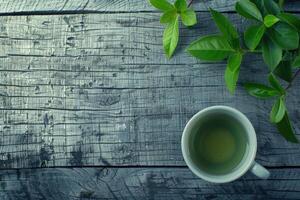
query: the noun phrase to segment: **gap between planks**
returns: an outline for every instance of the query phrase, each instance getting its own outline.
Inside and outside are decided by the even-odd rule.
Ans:
[[[41,15],[67,15],[86,14],[128,14],[133,13],[131,14],[138,13],[162,13],[159,11],[103,11],[85,10],[81,10],[75,11],[69,10],[71,11],[26,11],[14,12],[4,13],[0,13],[0,16],[22,16]],[[210,11],[194,11],[197,13],[207,13]],[[222,13],[236,13],[233,11],[222,11]]]
[[[15,170],[19,170],[38,169],[72,169],[79,168],[77,169],[84,168],[110,168],[114,169],[119,168],[123,168],[127,169],[132,168],[137,168],[135,169],[143,168],[152,169],[157,168],[168,169],[166,168],[181,169],[188,169],[188,166],[184,165],[93,165],[77,166],[71,165],[73,166],[59,166],[39,167],[35,167],[15,168],[0,168],[0,171]],[[300,166],[263,166],[267,169],[300,169]]]
[[[128,14],[133,13],[131,14],[138,13],[163,13],[160,11],[146,11],[148,10],[142,11],[104,11],[84,10],[77,10],[79,11],[74,10],[66,11],[68,10],[64,11],[26,11],[14,12],[4,13],[0,13],[0,17],[3,16],[25,16],[44,15],[68,15],[87,14]],[[236,14],[236,12],[234,11],[219,11],[222,13],[232,14]],[[300,11],[289,11],[289,13],[297,14],[300,13]],[[197,13],[209,13],[209,11],[194,11]]]

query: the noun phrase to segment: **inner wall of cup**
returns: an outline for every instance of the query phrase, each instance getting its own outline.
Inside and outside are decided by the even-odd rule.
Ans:
[[[253,130],[247,130],[249,129],[249,125],[252,127],[251,125],[252,124],[248,124],[248,120],[242,115],[240,115],[240,113],[231,112],[227,110],[218,109],[216,110],[212,110],[202,113],[194,118],[192,120],[190,125],[188,126],[190,127],[188,131],[189,131],[188,143],[187,144],[190,160],[191,161],[193,166],[191,166],[202,173],[200,174],[204,174],[207,176],[215,176],[217,177],[224,176],[236,173],[239,169],[244,168],[249,162],[250,159],[252,163],[252,156],[249,150],[254,140],[250,138],[251,136],[252,135],[248,133]],[[199,123],[201,123],[202,119],[216,115],[220,115],[221,114],[232,118],[242,125],[243,128],[245,132],[245,137],[247,137],[247,144],[244,156],[243,157],[239,164],[237,165],[233,171],[227,174],[218,175],[214,174],[207,173],[207,172],[199,167],[191,157],[190,153],[191,151],[191,143],[199,127]]]

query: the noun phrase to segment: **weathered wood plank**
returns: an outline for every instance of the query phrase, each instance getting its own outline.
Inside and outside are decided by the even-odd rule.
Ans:
[[[66,200],[71,199],[87,199],[91,200],[100,199],[168,199],[172,200],[195,199],[220,199],[224,200],[243,199],[299,199],[300,193],[300,169],[271,169],[271,176],[269,180],[261,180],[249,174],[239,180],[233,182],[228,184],[214,184],[208,183],[196,177],[186,168],[90,168],[60,169],[55,169],[17,170],[5,170],[0,171],[0,196],[2,200],[31,200],[35,199],[52,200],[62,199]]]
[[[94,1],[86,0],[26,0],[22,1],[14,0],[0,0],[0,14],[28,12],[32,14],[45,13],[49,13],[88,12],[139,12],[143,11],[148,12],[152,12],[157,11],[149,4],[147,0],[130,0],[126,1],[122,0],[92,0]],[[234,7],[236,0],[205,0],[201,1],[193,1],[193,8],[197,11],[207,11],[209,7],[216,9],[220,11],[234,11]],[[297,12],[300,5],[299,1],[295,0],[287,0],[286,3],[286,10]]]
[[[234,106],[246,114],[254,124],[258,133],[258,160],[268,166],[296,166],[300,164],[300,147],[286,142],[267,121],[271,102],[258,101],[248,96],[240,85],[234,97],[228,93],[223,83],[224,63],[219,64],[199,62],[184,52],[186,45],[199,36],[217,31],[206,12],[199,16],[204,22],[192,29],[182,29],[180,45],[174,58],[169,60],[164,57],[161,43],[162,29],[158,21],[159,14],[146,14],[140,13],[102,14],[50,16],[6,16],[0,18],[0,72],[0,168],[22,168],[46,166],[126,165],[184,165],[180,148],[181,133],[185,124],[193,114],[207,106],[219,104]],[[267,71],[260,58],[245,58],[241,73],[241,80],[266,81]],[[291,92],[288,106],[298,134],[300,127],[298,122],[299,114],[298,81]],[[241,28],[243,26],[240,19],[236,15],[230,14],[230,18]]]
[[[149,4],[147,0],[130,0],[126,1],[122,0],[96,0],[92,1],[88,0],[33,0],[26,0],[21,2],[16,0],[0,0],[0,13],[5,13],[28,12],[90,12],[117,12],[121,11],[126,12],[155,11],[155,9]],[[199,1],[194,3],[195,9],[199,11],[206,11],[208,6],[210,6],[222,10],[226,11],[232,9],[235,1],[233,0],[228,1],[224,0],[211,0],[206,2],[205,4]]]

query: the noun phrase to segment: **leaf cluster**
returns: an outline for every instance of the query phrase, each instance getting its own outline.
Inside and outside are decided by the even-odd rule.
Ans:
[[[260,53],[269,70],[268,85],[257,83],[248,83],[244,84],[246,91],[251,95],[257,98],[264,99],[274,99],[274,103],[270,112],[270,121],[275,124],[278,130],[284,138],[291,142],[298,142],[289,118],[287,109],[285,105],[287,90],[298,73],[300,69],[299,38],[300,28],[300,19],[295,15],[286,12],[282,9],[283,0],[240,0],[235,4],[235,9],[237,13],[248,21],[249,26],[243,31],[241,37],[237,29],[227,17],[216,10],[210,9],[211,16],[219,30],[220,33],[201,37],[188,46],[187,51],[193,56],[201,60],[212,61],[221,61],[226,60],[227,64],[224,77],[227,88],[232,93],[234,93],[237,85],[240,69],[244,55],[250,53]],[[185,10],[189,10],[184,0],[177,0],[174,5],[168,4],[161,5],[166,0],[149,0],[153,5],[165,12],[161,19],[162,23],[167,23],[167,27],[164,35],[164,45],[165,51],[168,57],[172,55],[176,47],[178,40],[178,18],[181,17],[184,25],[188,26],[196,24],[196,17],[194,11],[188,11],[193,13],[193,17],[188,17],[191,23],[187,23],[182,14]],[[173,17],[166,17],[170,12],[174,12]],[[281,85],[284,82],[289,86],[285,88]],[[154,2],[160,2],[160,6],[154,4]]]
[[[166,56],[169,58],[172,56],[177,46],[179,38],[179,18],[185,26],[189,27],[195,25],[197,22],[196,13],[192,9],[187,6],[186,0],[176,0],[173,5],[166,0],[149,0],[150,4],[159,10],[163,12],[163,13],[160,19],[160,23],[164,24],[165,28],[163,36],[163,45]]]

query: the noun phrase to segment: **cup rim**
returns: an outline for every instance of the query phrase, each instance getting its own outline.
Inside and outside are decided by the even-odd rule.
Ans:
[[[184,160],[189,168],[194,174],[203,179],[210,182],[217,183],[224,183],[233,181],[239,178],[245,174],[250,168],[253,165],[256,154],[257,148],[257,140],[255,131],[252,124],[246,116],[238,110],[228,106],[219,105],[215,106],[211,106],[203,109],[196,113],[187,123],[184,129],[181,140],[181,148]],[[197,167],[195,165],[189,156],[187,152],[188,148],[187,140],[190,135],[189,129],[192,124],[202,116],[212,111],[217,111],[219,110],[226,111],[232,113],[237,116],[239,121],[240,121],[247,131],[247,133],[249,140],[249,147],[248,154],[246,159],[237,170],[224,175],[210,175],[208,176],[204,173]]]

